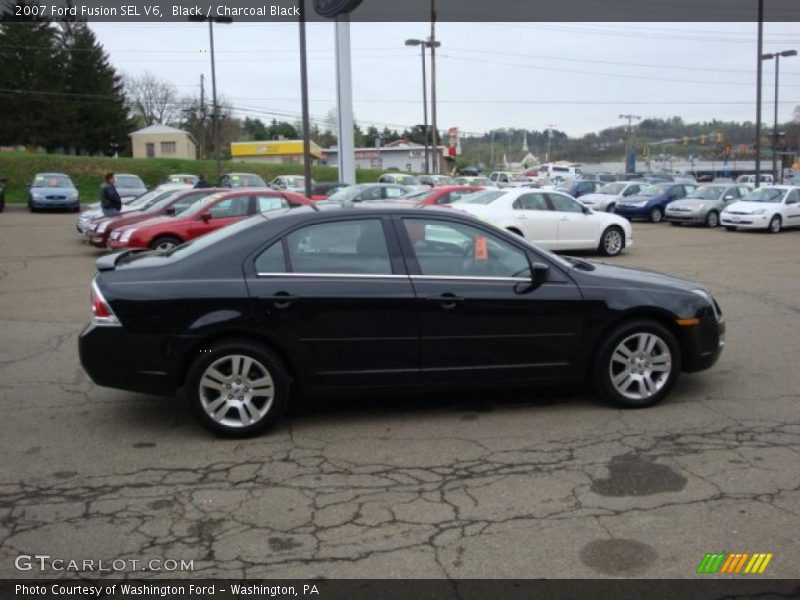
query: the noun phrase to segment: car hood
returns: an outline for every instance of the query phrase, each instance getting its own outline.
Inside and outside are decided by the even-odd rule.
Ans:
[[[168,223],[176,223],[176,217],[157,215],[150,218],[140,221],[135,224],[137,229],[146,227],[157,226],[162,225]]]
[[[586,261],[596,268],[592,271],[580,271],[585,286],[587,283],[597,285],[604,279],[620,282],[626,282],[633,287],[640,285],[649,287],[654,286],[676,288],[686,291],[700,289],[708,291],[705,286],[697,282],[650,270],[609,264],[597,261]]]
[[[33,195],[33,193],[45,195],[63,195],[67,196],[72,195],[76,195],[78,192],[76,188],[56,187],[57,188],[45,187],[36,187],[29,190]]]
[[[679,208],[698,209],[702,206],[713,205],[721,202],[721,200],[714,200],[695,198],[686,198],[678,200],[669,203],[668,208]]]
[[[780,207],[781,203],[756,202],[738,201],[729,205],[726,209],[726,211],[737,211],[748,212],[759,209],[767,209]]]

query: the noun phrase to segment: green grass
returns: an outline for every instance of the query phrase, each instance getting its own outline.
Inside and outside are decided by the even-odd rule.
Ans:
[[[10,203],[27,203],[28,187],[35,174],[41,172],[62,172],[68,174],[79,189],[81,202],[85,204],[99,200],[99,189],[106,172],[138,174],[150,189],[163,182],[167,175],[175,173],[205,174],[213,184],[216,170],[214,160],[149,159],[86,157],[18,152],[0,152],[0,173],[6,177],[6,201]],[[287,165],[222,161],[222,172],[228,171],[249,172],[259,174],[268,182],[275,176],[289,174],[302,175],[302,165]],[[328,166],[315,166],[311,169],[315,181],[336,181],[338,169]],[[378,170],[359,169],[356,173],[358,182],[375,182],[382,172]]]

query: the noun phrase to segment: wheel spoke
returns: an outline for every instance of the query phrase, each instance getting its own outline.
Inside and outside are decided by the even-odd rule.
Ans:
[[[216,368],[212,366],[205,371],[204,379],[208,379],[217,381],[219,383],[224,383],[227,377],[217,370]]]
[[[221,396],[211,402],[207,404],[207,411],[210,413],[216,413],[219,408],[227,403],[227,399],[225,396]]]
[[[655,393],[656,389],[655,383],[648,374],[644,374],[641,379],[642,386],[646,394],[642,395],[647,397],[651,396]]]
[[[230,407],[226,399],[226,401],[217,408],[217,409],[213,411],[209,411],[210,414],[215,420],[220,421],[225,417]]]
[[[612,356],[612,359],[621,362],[626,363],[631,357],[633,353],[628,347],[622,344],[616,348]]]
[[[245,405],[242,404],[237,407],[238,414],[242,425],[248,425],[252,423],[253,419],[246,409]]]
[[[620,387],[620,385],[626,381],[631,379],[631,372],[629,369],[625,369],[615,376],[612,381],[616,387]]]
[[[204,388],[216,390],[221,393],[225,393],[226,391],[225,385],[213,379],[206,375],[201,382],[201,386]]]
[[[658,339],[656,336],[647,334],[646,338],[646,342],[644,348],[644,354],[652,354],[653,351],[658,341]]]

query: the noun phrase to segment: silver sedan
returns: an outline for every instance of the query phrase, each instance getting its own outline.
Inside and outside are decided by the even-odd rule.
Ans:
[[[726,206],[738,200],[751,191],[750,186],[740,184],[736,185],[724,184],[712,184],[699,187],[682,199],[671,202],[666,206],[665,219],[675,226],[686,224],[704,225],[711,228],[716,228],[719,224],[720,214]]]

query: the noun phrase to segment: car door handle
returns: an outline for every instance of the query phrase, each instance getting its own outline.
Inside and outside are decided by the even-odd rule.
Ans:
[[[524,220],[528,218],[528,217],[523,214],[521,214],[517,216],[517,219]]]
[[[560,218],[560,221],[568,221],[571,219],[567,216],[564,216]]]
[[[446,310],[450,310],[455,308],[458,304],[463,302],[464,298],[455,295],[451,293],[444,293],[438,296],[430,296],[426,298],[427,300],[439,302],[442,308]]]
[[[273,301],[273,306],[277,309],[285,309],[289,307],[293,301],[298,299],[297,297],[292,295],[287,292],[278,292],[272,296],[265,297],[265,299],[269,299]]]

